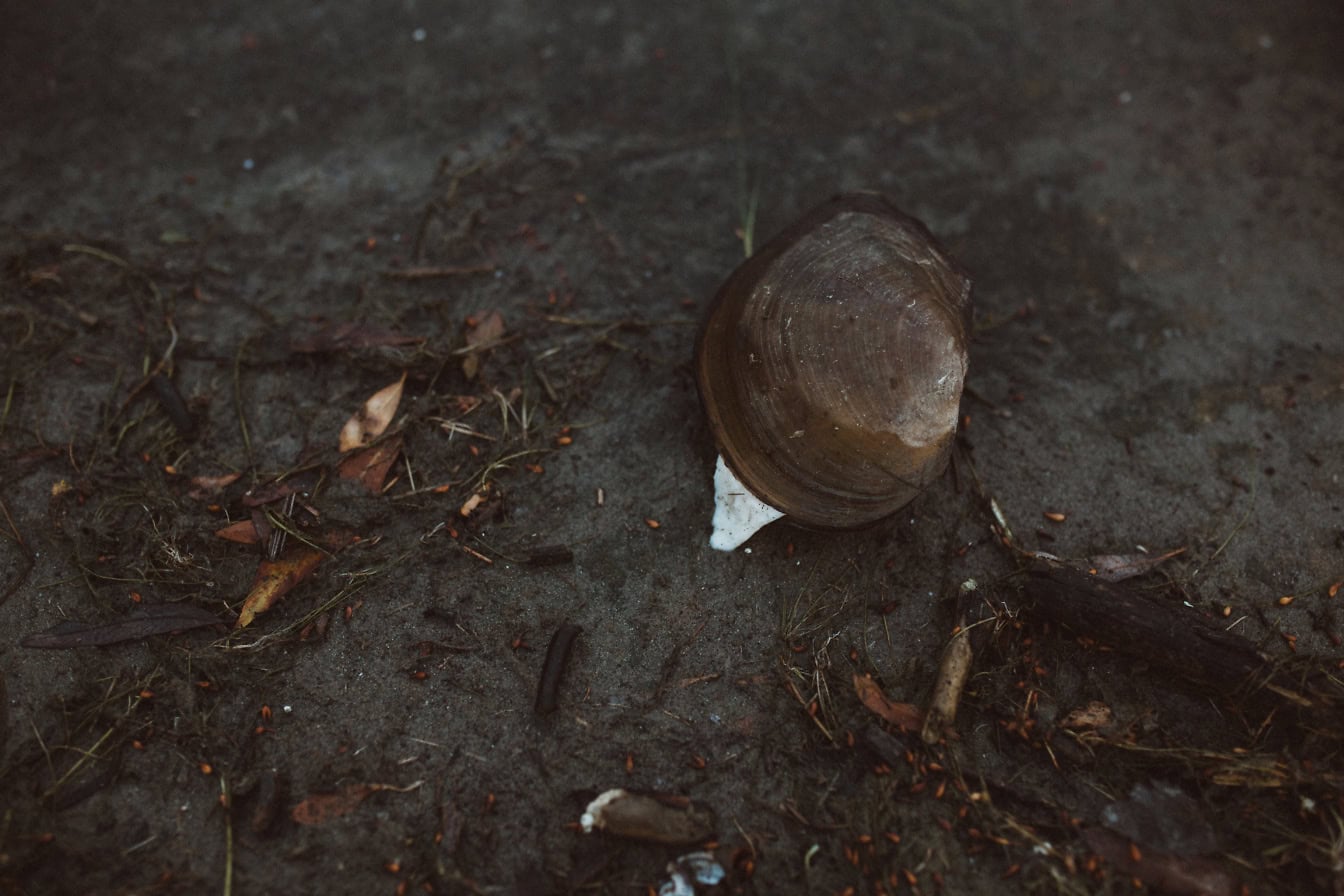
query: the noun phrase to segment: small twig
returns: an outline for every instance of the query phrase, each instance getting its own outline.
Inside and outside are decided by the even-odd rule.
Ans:
[[[131,270],[131,265],[123,258],[105,250],[92,246],[80,244],[67,244],[62,247],[63,252],[86,254],[108,262],[127,270]]]
[[[929,703],[921,733],[921,737],[926,744],[936,744],[955,720],[960,698],[972,667],[974,656],[964,618],[944,649],[934,688]]]
[[[649,328],[659,326],[696,326],[698,322],[688,318],[670,318],[649,320],[636,318],[629,318],[614,320],[590,318],[580,318],[561,315],[541,315],[542,319],[548,322],[577,327],[640,328]]]
[[[282,507],[278,515],[273,514],[268,511],[266,515],[273,528],[267,546],[266,556],[268,560],[273,561],[277,559],[283,549],[288,533],[288,527],[276,524],[276,516],[288,522],[292,516],[297,497],[297,492],[290,492],[283,500]]]
[[[241,371],[242,357],[246,347],[246,340],[240,343],[234,359],[233,372],[233,387],[235,408],[238,419],[241,438],[249,467],[254,468],[253,459],[253,450],[243,404],[241,381]]]
[[[14,541],[24,553],[24,559],[23,568],[15,580],[10,583],[0,594],[0,605],[4,604],[23,584],[35,566],[36,556],[21,535],[3,499],[0,497],[0,511],[3,515],[12,533]]]
[[[493,273],[497,268],[492,264],[481,264],[483,265],[419,267],[383,271],[382,276],[388,279],[396,280],[417,281],[480,274]]]
[[[220,777],[221,803],[224,811],[225,835],[225,863],[223,887],[223,896],[231,896],[234,861],[234,843],[231,806],[231,796],[225,775],[221,772]]]

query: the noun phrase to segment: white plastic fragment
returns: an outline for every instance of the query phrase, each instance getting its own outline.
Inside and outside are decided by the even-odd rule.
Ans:
[[[722,881],[727,874],[712,853],[702,851],[684,854],[668,864],[666,869],[671,879],[662,885],[658,892],[660,896],[696,896],[696,884],[708,887],[713,887]]]
[[[760,500],[742,484],[720,456],[717,461],[714,479],[715,487],[715,510],[712,520],[713,532],[709,545],[716,550],[732,551],[745,542],[764,526],[784,516],[782,512]]]
[[[580,820],[581,826],[585,833],[590,833],[595,829],[601,829],[606,826],[602,814],[605,807],[609,804],[628,795],[624,789],[617,788],[603,792],[590,802]]]
[[[658,896],[696,896],[693,884],[678,870],[673,870],[669,881],[662,884],[658,891]]]

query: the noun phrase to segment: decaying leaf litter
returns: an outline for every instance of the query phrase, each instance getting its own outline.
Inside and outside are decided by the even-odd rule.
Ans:
[[[579,595],[519,614],[479,596],[507,578],[573,595],[591,546],[565,537],[568,514],[622,514],[625,543],[704,527],[656,505],[657,489],[608,501],[602,476],[577,473],[588,434],[622,421],[601,395],[607,370],[677,372],[696,317],[677,294],[655,316],[587,317],[580,285],[555,263],[506,306],[489,277],[547,252],[535,225],[563,206],[589,210],[588,197],[544,195],[493,221],[489,201],[454,216],[468,184],[513,178],[513,147],[502,162],[444,170],[403,266],[371,270],[353,320],[285,320],[248,308],[263,324],[233,343],[186,322],[234,314],[228,276],[204,263],[168,266],[179,244],[94,246],[86,235],[21,234],[5,268],[5,309],[22,325],[11,332],[3,435],[7,489],[43,487],[47,533],[21,527],[6,500],[6,549],[24,559],[36,539],[64,556],[69,576],[33,581],[33,565],[17,562],[7,596],[53,591],[70,622],[21,632],[48,647],[125,644],[70,656],[74,678],[26,732],[5,719],[4,881],[57,880],[60,863],[93,864],[66,829],[69,817],[173,767],[170,790],[211,804],[197,825],[215,860],[208,868],[174,861],[153,824],[125,830],[116,872],[182,890],[250,866],[253,856],[322,842],[302,833],[393,816],[400,840],[366,856],[391,887],[474,893],[512,882],[549,888],[656,886],[692,852],[576,830],[583,808],[610,789],[709,806],[719,821],[703,849],[724,872],[718,892],[766,892],[800,878],[818,891],[956,891],[977,866],[1027,889],[1052,892],[1130,891],[1134,881],[1169,892],[1238,892],[1246,886],[1338,886],[1343,838],[1337,656],[1291,658],[1292,632],[1251,652],[1274,652],[1263,676],[1209,698],[1204,684],[1112,650],[1103,631],[1065,631],[1036,605],[1030,582],[1055,560],[1022,545],[976,480],[976,416],[994,412],[972,402],[958,466],[936,489],[943,509],[921,508],[945,565],[933,592],[938,630],[908,647],[899,630],[911,600],[900,551],[931,546],[931,536],[900,524],[854,535],[849,551],[826,550],[828,536],[786,532],[756,548],[772,562],[802,570],[778,593],[778,618],[740,665],[702,652],[718,634],[698,619],[650,643],[651,690],[602,682],[603,617],[623,610]],[[451,726],[366,758],[346,730],[296,763],[288,708],[262,696],[310,654],[383,635],[403,640],[399,679],[441,703],[464,691],[496,708],[482,717],[529,729],[528,752],[574,754],[551,787],[486,766],[479,746]],[[1131,572],[1133,598],[1181,615],[1211,615],[1193,589],[1237,524],[1226,517],[1163,564],[1144,551],[1066,565],[1070,598],[1094,595],[1093,570]],[[975,644],[952,727],[929,730],[927,705],[944,647],[960,638]],[[88,372],[67,409],[34,408],[41,371],[54,366]],[[503,865],[494,856],[520,811],[538,833],[533,865]],[[385,584],[417,566],[439,579],[424,605],[389,594]],[[1325,639],[1331,642],[1336,579],[1291,596],[1318,603]],[[586,235],[594,254],[622,257],[595,212]],[[66,412],[86,419],[64,445],[43,438]],[[658,541],[637,554],[653,566],[684,562]],[[346,711],[340,676],[314,686],[333,692],[326,715]],[[1182,821],[1166,828],[1143,820],[1152,803]],[[265,370],[282,370],[283,391],[260,394]],[[553,663],[542,648],[563,634],[565,648]],[[1251,597],[1228,593],[1226,606],[1256,607]],[[1067,526],[1069,515],[1049,509],[1046,523]],[[1021,338],[1009,325],[981,338]]]

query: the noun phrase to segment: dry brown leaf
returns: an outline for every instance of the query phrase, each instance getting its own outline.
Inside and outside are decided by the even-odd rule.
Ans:
[[[871,675],[860,675],[856,673],[853,678],[856,692],[865,707],[888,722],[904,730],[917,731],[921,728],[923,721],[923,714],[920,709],[912,704],[891,702],[886,696],[881,688],[873,679]]]
[[[256,544],[261,540],[254,523],[250,520],[241,520],[218,530],[214,533],[216,537],[242,544]]]
[[[365,402],[362,408],[351,417],[342,427],[339,445],[342,453],[367,444],[386,430],[394,417],[400,402],[406,377],[404,372],[400,380],[378,391]]]
[[[188,496],[194,499],[200,500],[212,497],[241,478],[241,473],[232,473],[219,476],[199,476],[189,479],[192,487],[188,492]]]
[[[316,825],[353,812],[370,795],[382,789],[379,785],[368,784],[352,784],[335,793],[313,794],[295,806],[291,813],[291,817],[296,823],[304,825]]]
[[[252,589],[242,605],[236,625],[237,629],[246,627],[258,616],[268,611],[285,595],[313,572],[324,555],[321,551],[301,544],[276,561],[262,560]]]
[[[502,338],[505,332],[505,325],[502,317],[497,310],[477,315],[475,325],[469,327],[466,336],[466,347],[471,350],[465,356],[462,363],[464,376],[469,380],[474,380],[479,372],[483,352],[492,346]]]
[[[360,481],[370,494],[379,494],[390,470],[402,449],[404,437],[399,433],[391,437],[359,451],[350,454],[341,461],[338,468],[338,476],[343,479]]]
[[[1059,724],[1062,728],[1077,730],[1109,728],[1114,722],[1114,715],[1110,707],[1099,701],[1091,701],[1084,706],[1070,712]]]
[[[136,608],[124,617],[105,623],[83,623],[73,620],[67,620],[46,631],[23,638],[20,642],[22,646],[32,648],[72,648],[107,645],[132,640],[138,640],[157,635],[181,632],[204,626],[222,624],[226,622],[215,614],[200,608],[185,604],[154,604]]]
[[[297,823],[307,825],[321,824],[354,811],[370,794],[387,791],[398,793],[406,793],[416,790],[422,786],[423,781],[417,781],[405,786],[381,783],[349,784],[336,793],[315,794],[302,801],[291,810],[291,818]]]
[[[1158,555],[1145,554],[1141,553],[1129,555],[1096,555],[1088,558],[1089,571],[1099,577],[1108,581],[1116,582],[1143,574],[1169,559],[1184,553],[1185,548],[1180,548]]]

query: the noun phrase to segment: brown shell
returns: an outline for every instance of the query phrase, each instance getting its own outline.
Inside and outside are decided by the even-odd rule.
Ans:
[[[971,281],[921,224],[876,193],[843,194],[809,212],[741,265],[720,288],[698,339],[697,376],[702,400],[720,452],[737,477],[760,498],[802,524],[838,528],[860,526],[895,512],[944,470],[952,443],[967,363]]]

